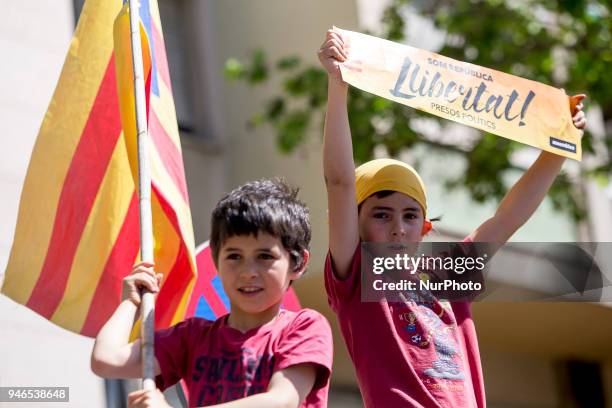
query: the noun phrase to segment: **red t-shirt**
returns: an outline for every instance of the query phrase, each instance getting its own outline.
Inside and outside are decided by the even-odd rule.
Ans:
[[[274,321],[244,333],[227,325],[228,314],[214,321],[197,318],[191,318],[172,327],[155,333],[155,354],[161,369],[161,374],[156,378],[157,386],[162,390],[184,379],[188,388],[190,398],[189,407],[198,407],[231,401],[266,391],[273,373],[291,366],[303,363],[312,363],[318,367],[314,386],[300,407],[326,407],[333,352],[331,329],[326,319],[315,310],[303,309],[297,312],[283,310]]]
[[[339,280],[333,270],[331,258],[328,253],[325,266],[325,282],[330,305],[337,315],[345,342],[355,366],[361,392],[366,408],[393,407],[459,408],[486,407],[484,387],[475,327],[471,317],[470,304],[466,302],[419,302],[411,299],[406,302],[361,302],[361,249],[360,244],[355,251],[348,279]]]

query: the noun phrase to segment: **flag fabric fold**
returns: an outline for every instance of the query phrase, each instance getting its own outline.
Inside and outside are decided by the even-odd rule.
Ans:
[[[21,196],[17,226],[2,289],[2,293],[62,327],[87,336],[95,336],[120,302],[122,279],[139,259],[139,220],[135,154],[136,142],[129,30],[125,28],[127,6],[119,0],[86,0],[54,94],[40,129],[33,151]],[[150,144],[154,254],[157,270],[164,274],[162,288],[156,300],[156,327],[166,327],[183,319],[197,274],[192,225],[178,130],[160,19],[156,0],[140,0],[140,17],[148,103],[147,110]]]

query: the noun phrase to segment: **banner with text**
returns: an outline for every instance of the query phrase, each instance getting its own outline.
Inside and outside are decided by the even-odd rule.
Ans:
[[[344,81],[360,89],[423,111],[563,156],[581,161],[580,131],[574,127],[571,117],[570,100],[563,90],[495,70],[456,60],[431,52],[363,34],[336,28],[350,48],[349,59],[340,65]]]

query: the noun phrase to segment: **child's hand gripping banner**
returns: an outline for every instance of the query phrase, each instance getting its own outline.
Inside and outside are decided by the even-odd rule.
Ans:
[[[350,49],[347,61],[340,65],[343,80],[356,87],[374,94],[417,109],[566,157],[581,161],[581,131],[573,126],[568,97],[562,90],[540,83],[476,65],[459,61],[431,52],[355,32],[335,28]]]

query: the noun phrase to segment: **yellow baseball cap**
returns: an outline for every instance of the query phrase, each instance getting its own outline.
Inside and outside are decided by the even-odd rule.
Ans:
[[[410,166],[404,162],[392,159],[377,159],[365,163],[356,169],[356,196],[358,205],[373,194],[378,192],[387,190],[400,192],[405,194],[412,198],[420,204],[423,210],[424,216],[426,216],[427,210],[426,196],[424,183],[416,171]]]

